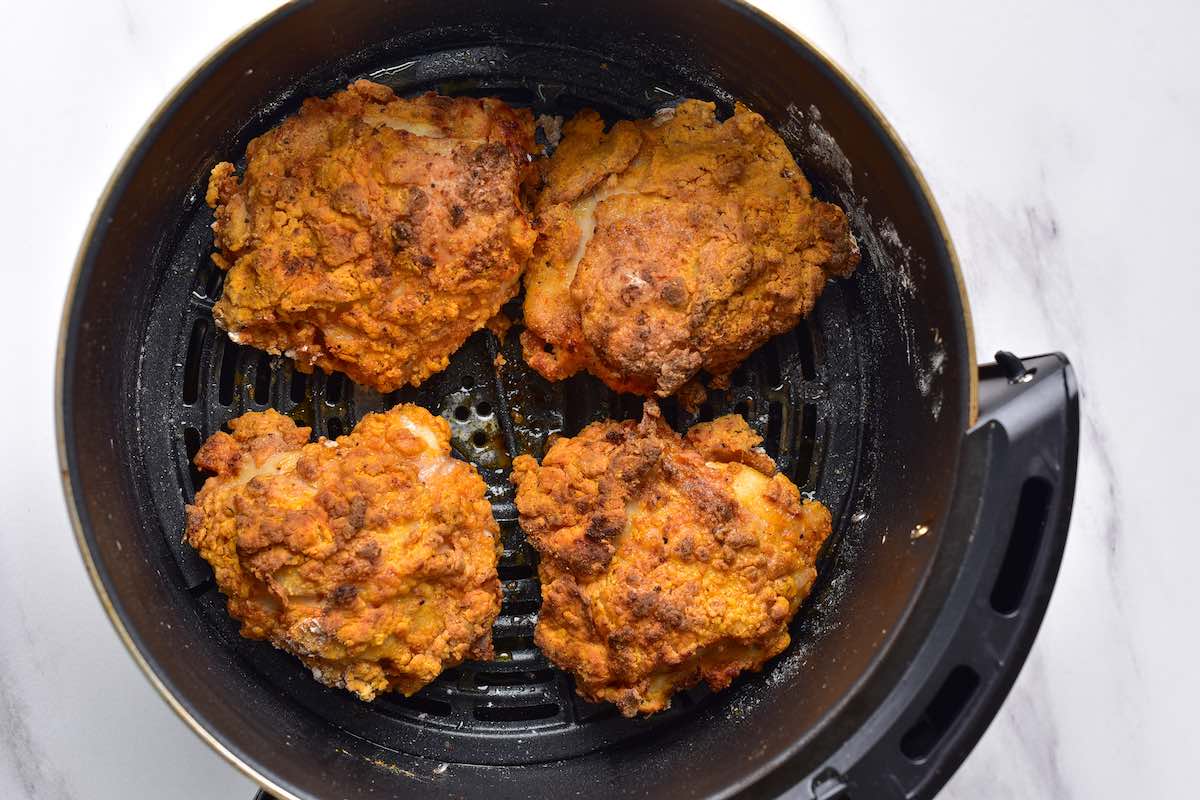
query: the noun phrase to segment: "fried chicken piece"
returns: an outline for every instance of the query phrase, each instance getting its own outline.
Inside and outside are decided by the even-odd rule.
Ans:
[[[450,356],[515,294],[536,235],[519,198],[523,181],[533,176],[534,125],[530,111],[513,109],[495,99],[449,98],[430,93],[414,99],[400,99],[387,87],[361,79],[327,99],[306,99],[299,113],[248,144],[245,174],[239,181],[232,163],[219,163],[212,171],[206,200],[215,210],[215,263],[227,272],[223,295],[212,310],[216,321],[235,341],[293,358],[301,372],[341,370],[355,381],[386,393],[445,369]]]
[[[544,166],[544,184],[536,205],[540,234],[526,277],[524,356],[532,367],[550,380],[564,379],[584,368],[618,391],[665,397],[674,393],[702,369],[708,371],[716,387],[726,386],[729,374],[757,347],[793,326],[812,309],[828,278],[849,276],[859,262],[859,252],[842,209],[817,200],[783,141],[759,115],[738,104],[733,117],[718,124],[712,103],[689,100],[650,120],[617,122],[607,133],[599,114],[585,110],[565,124],[560,145]]]
[[[541,555],[539,570],[543,597],[535,641],[554,663],[574,674],[579,693],[590,701],[612,701],[626,717],[666,709],[674,692],[705,680],[715,690],[724,689],[742,670],[756,670],[789,645],[788,623],[812,588],[817,554],[831,531],[830,513],[817,501],[803,500],[797,488],[758,446],[761,441],[740,416],[731,415],[693,427],[683,439],[670,430],[650,400],[640,423],[606,421],[589,425],[578,436],[556,440],[540,465],[527,455],[516,458],[513,474],[521,525]]]
[[[274,411],[248,413],[230,422],[231,434],[217,432],[199,449],[194,463],[212,473],[187,510],[186,540],[213,566],[217,583],[245,637],[264,640],[300,658],[320,683],[349,690],[367,702],[383,691],[396,690],[408,696],[463,659],[492,657],[491,627],[500,609],[501,592],[496,570],[501,543],[482,480],[471,466],[450,456],[448,422],[414,405],[399,405],[386,413],[366,415],[351,434],[309,444],[309,430]]]

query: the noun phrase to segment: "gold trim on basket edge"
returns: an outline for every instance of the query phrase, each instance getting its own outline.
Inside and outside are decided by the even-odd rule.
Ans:
[[[61,316],[56,359],[55,397],[55,427],[61,480],[71,526],[88,574],[106,614],[126,649],[151,684],[168,705],[195,734],[241,773],[281,800],[304,800],[283,788],[235,755],[190,714],[159,678],[136,646],[116,611],[99,575],[90,550],[84,538],[67,463],[62,397],[66,340],[70,312],[78,286],[84,254],[97,226],[101,209],[106,205],[118,177],[122,174],[150,129],[193,79],[217,60],[232,44],[297,3],[293,1],[284,4],[228,37],[175,85],[142,126],[125,151],[102,191],[87,225],[73,267]],[[978,380],[972,316],[959,260],[941,212],[923,175],[906,147],[882,112],[853,79],[821,49],[791,27],[745,0],[732,0],[738,5],[761,17],[793,37],[810,50],[845,83],[874,116],[904,159],[932,212],[950,259],[963,310],[968,350],[969,388],[968,428],[976,423],[978,412]]]

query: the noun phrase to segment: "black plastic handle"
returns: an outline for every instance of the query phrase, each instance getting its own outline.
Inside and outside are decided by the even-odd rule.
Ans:
[[[1074,375],[1066,356],[1056,354],[1020,359],[1002,350],[993,364],[980,367],[980,418],[965,439],[954,509],[947,524],[971,533],[962,546],[930,636],[906,668],[901,687],[829,763],[789,793],[790,797],[819,800],[917,800],[934,796],[970,752],[995,715],[1023,665],[1046,610],[1065,547],[1075,483],[1079,439],[1079,403]]]

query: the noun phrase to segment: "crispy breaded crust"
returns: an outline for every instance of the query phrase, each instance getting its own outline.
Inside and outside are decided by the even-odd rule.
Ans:
[[[613,701],[626,716],[663,710],[675,691],[705,680],[714,689],[723,689],[742,670],[756,670],[789,645],[788,624],[812,586],[816,556],[831,531],[830,513],[818,502],[807,500],[758,447],[761,440],[738,415],[693,427],[683,439],[668,428],[651,401],[641,422],[592,423],[575,437],[556,440],[540,465],[528,455],[516,458],[513,469],[521,525],[542,556],[539,568],[543,599],[535,641],[555,664],[574,673],[579,694],[592,701]]]
[[[520,202],[521,183],[533,173],[528,158],[535,148],[531,112],[511,108],[496,99],[450,98],[429,94],[410,100],[397,98],[388,87],[360,80],[327,99],[306,99],[299,113],[248,144],[245,174],[239,181],[232,163],[219,163],[212,171],[206,202],[215,209],[215,264],[228,271],[222,297],[213,309],[216,320],[238,342],[291,357],[305,373],[316,367],[344,372],[355,381],[384,392],[421,381],[446,367],[450,356],[515,294],[536,235]]]
[[[186,539],[212,565],[219,588],[228,598],[228,612],[242,623],[242,636],[265,640],[299,657],[322,683],[348,689],[366,701],[389,689],[411,695],[447,668],[467,659],[491,657],[491,627],[499,611],[501,595],[496,569],[501,545],[484,484],[472,466],[450,457],[449,424],[417,406],[401,405],[384,414],[368,414],[349,435],[308,444],[309,430],[272,410],[248,413],[230,422],[232,434],[217,432],[202,446],[194,461],[200,468],[213,473],[187,509]]]
[[[543,168],[545,184],[537,202],[539,236],[526,277],[524,352],[528,364],[550,380],[563,379],[582,369],[593,373],[617,391],[668,397],[703,368],[722,386],[736,366],[770,338],[794,327],[811,309],[829,277],[847,277],[859,263],[859,252],[842,209],[813,199],[810,186],[781,139],[761,117],[739,104],[732,118],[718,124],[714,104],[688,100],[668,115],[635,122],[620,121],[605,133],[600,115],[585,110],[564,124],[562,142]]]

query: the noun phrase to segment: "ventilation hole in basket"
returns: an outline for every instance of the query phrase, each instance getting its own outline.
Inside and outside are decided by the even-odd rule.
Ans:
[[[637,420],[641,418],[643,407],[643,399],[633,395],[621,394],[615,396],[610,403],[611,417],[616,421]]]
[[[496,706],[484,703],[474,705],[474,717],[480,721],[495,722],[503,722],[524,721],[546,719],[557,716],[560,708],[557,704],[544,703],[526,706]]]
[[[225,272],[219,268],[214,264],[205,284],[205,297],[212,299],[216,299],[220,296],[225,276]]]
[[[184,405],[192,405],[199,399],[201,363],[204,344],[208,329],[208,322],[204,319],[197,319],[193,325],[189,339],[184,362],[183,377],[182,398]]]
[[[295,403],[302,403],[305,399],[307,391],[308,376],[300,372],[293,366],[291,370],[291,376],[289,392],[290,399]]]
[[[513,635],[493,637],[493,647],[495,652],[500,653],[511,653],[515,651],[520,651],[532,648],[534,646],[532,633],[524,635]]]
[[[616,717],[618,713],[616,707],[609,703],[591,703],[572,691],[571,696],[571,702],[574,713],[574,717],[577,723],[587,723]]]
[[[475,686],[483,691],[492,686],[515,686],[541,684],[553,680],[554,676],[553,669],[512,672],[481,672],[474,674]]]
[[[330,405],[339,403],[342,399],[345,383],[344,376],[340,373],[334,373],[327,378],[325,385],[325,401]]]
[[[771,401],[768,407],[768,421],[765,439],[765,446],[772,457],[777,457],[784,449],[780,440],[783,421],[783,404],[778,401]]]
[[[1048,481],[1039,477],[1030,477],[1023,483],[1008,547],[990,597],[992,607],[1000,614],[1011,615],[1018,611],[1026,591],[1040,548],[1048,516],[1052,487]]]
[[[500,579],[504,581],[525,579],[533,577],[535,571],[533,565],[527,563],[521,564],[504,564],[502,563],[498,565],[497,570]]]
[[[795,481],[802,486],[810,481],[816,442],[816,435],[817,411],[815,405],[805,404],[801,412],[801,423],[794,449],[794,460],[792,471]]]
[[[223,339],[220,361],[220,370],[218,384],[218,401],[221,405],[228,406],[232,404],[236,381],[237,369],[240,352],[240,347],[228,339]]]
[[[931,754],[966,708],[978,687],[980,680],[978,673],[968,666],[960,665],[951,671],[918,720],[901,739],[900,748],[903,754],[913,762],[920,763]]]
[[[418,695],[407,697],[398,694],[388,695],[388,702],[394,705],[432,716],[447,717],[452,714],[452,706],[447,702]]]
[[[184,439],[189,479],[191,484],[192,493],[198,491],[204,483],[205,477],[201,470],[195,466],[194,459],[203,442],[198,430],[189,426],[184,428]]]
[[[464,390],[471,390],[475,385],[475,378],[470,375],[465,375],[461,380],[461,385]]]
[[[331,418],[326,421],[327,437],[330,439],[336,439],[344,434],[344,426],[341,420],[337,418]]]
[[[487,439],[486,434],[482,431],[476,431],[471,438],[473,444],[478,448],[482,448],[486,445]]]
[[[196,272],[193,284],[193,293],[197,296],[203,298],[208,297],[207,286],[213,272],[217,270],[216,265],[210,260],[203,260]]]
[[[663,419],[669,427],[678,430],[680,413],[679,405],[675,398],[670,397],[660,403],[660,409]]]
[[[813,339],[811,332],[807,324],[802,321],[795,330],[795,335],[802,375],[807,380],[813,379],[816,375]]]
[[[193,292],[197,297],[215,300],[218,296],[223,277],[223,271],[219,268],[210,259],[206,259],[197,270],[193,286]]]
[[[253,390],[253,398],[255,403],[261,406],[270,403],[270,388],[272,377],[270,355],[261,352],[258,357],[255,372],[255,378]]]
[[[767,387],[774,389],[781,388],[783,384],[781,370],[781,356],[778,345],[774,340],[770,340],[762,350],[761,362],[763,366],[762,376],[765,381]]]
[[[492,415],[492,407],[490,403],[486,401],[482,401],[476,407],[476,414],[481,417],[487,417]]]
[[[460,405],[455,409],[454,414],[455,418],[460,421],[463,422],[467,421],[470,417],[470,409],[464,405]]]
[[[520,615],[533,613],[539,609],[540,603],[538,599],[534,598],[514,598],[512,599],[505,599],[502,603],[502,613],[508,615]]]
[[[192,586],[187,590],[190,595],[199,598],[211,592],[217,592],[216,584],[214,579],[210,577],[204,579],[196,585]]]

